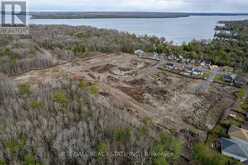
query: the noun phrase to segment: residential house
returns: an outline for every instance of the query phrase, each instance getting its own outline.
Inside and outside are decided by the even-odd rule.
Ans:
[[[233,158],[242,162],[244,162],[248,160],[248,143],[244,141],[240,140],[232,139],[222,138],[220,139],[221,147],[222,154]]]

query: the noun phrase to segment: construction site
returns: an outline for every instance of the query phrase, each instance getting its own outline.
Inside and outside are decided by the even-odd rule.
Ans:
[[[53,81],[62,80],[66,77],[75,80],[82,80],[91,83],[95,83],[99,86],[101,95],[112,99],[112,104],[121,104],[125,106],[129,113],[141,120],[149,117],[156,126],[170,130],[183,133],[186,130],[193,132],[199,136],[203,141],[206,139],[208,130],[212,129],[226,109],[232,105],[235,100],[233,94],[237,89],[230,86],[226,86],[216,83],[209,84],[208,90],[199,92],[198,88],[204,86],[207,80],[193,79],[158,69],[158,63],[156,60],[142,59],[130,54],[103,54],[99,53],[91,58],[80,59],[67,63],[55,66],[48,69],[38,70],[34,70],[12,78],[18,83],[32,82],[32,89],[44,84],[49,83]]]

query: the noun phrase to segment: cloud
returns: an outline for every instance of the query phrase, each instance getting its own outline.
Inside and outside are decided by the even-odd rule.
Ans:
[[[213,0],[58,0],[30,0],[30,6],[31,10],[52,10],[83,11],[155,11],[170,12],[174,11],[181,12],[247,12],[248,6],[248,0],[217,0],[219,1]]]

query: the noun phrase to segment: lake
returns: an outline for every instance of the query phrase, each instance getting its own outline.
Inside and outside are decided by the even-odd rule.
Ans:
[[[60,24],[76,26],[83,25],[91,26],[101,28],[111,29],[115,29],[121,31],[132,33],[139,35],[154,35],[158,37],[165,37],[167,41],[172,41],[177,44],[180,44],[184,42],[188,42],[194,39],[200,40],[203,39],[212,39],[214,35],[214,29],[218,22],[222,20],[239,20],[248,19],[248,16],[189,16],[191,17],[171,18],[163,18],[141,19],[128,18],[122,19],[62,19],[34,19],[30,20],[30,24],[40,24],[49,25],[53,24],[62,25]]]

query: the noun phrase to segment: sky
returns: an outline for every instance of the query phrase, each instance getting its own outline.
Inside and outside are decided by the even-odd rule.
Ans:
[[[29,7],[31,11],[91,11],[143,11],[164,12],[237,12],[248,13],[248,0],[29,0]]]

